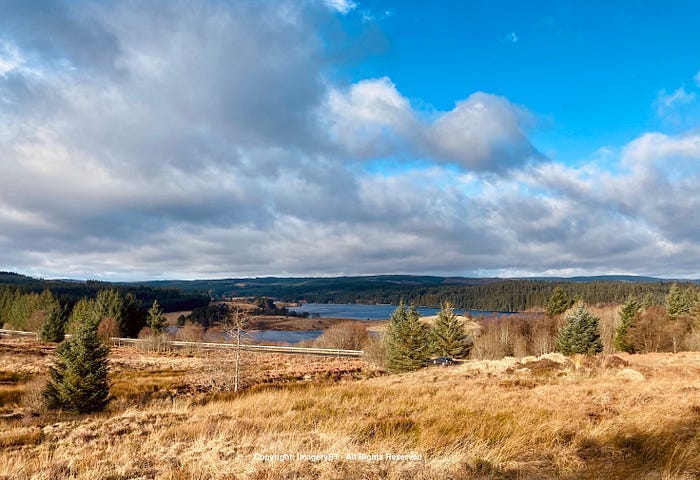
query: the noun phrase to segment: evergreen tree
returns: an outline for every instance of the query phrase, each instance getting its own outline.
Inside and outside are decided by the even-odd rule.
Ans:
[[[682,288],[675,282],[671,287],[665,299],[667,313],[672,319],[676,319],[680,316],[690,314],[696,301],[696,295],[694,290],[690,287]]]
[[[47,407],[54,409],[60,408],[80,413],[86,413],[103,410],[109,401],[108,360],[109,349],[97,336],[96,330],[91,324],[81,324],[73,338],[60,344],[56,350],[58,357],[55,365],[50,368],[50,379],[43,392],[43,396]]]
[[[74,306],[71,312],[66,328],[66,333],[73,334],[77,333],[81,326],[88,326],[96,330],[101,320],[95,306],[95,301],[91,299],[81,298]]]
[[[655,305],[656,305],[656,303],[654,297],[652,293],[646,293],[642,300],[640,304],[641,310],[645,310]]]
[[[559,315],[563,313],[570,307],[572,303],[565,291],[558,285],[554,290],[548,301],[546,309],[546,313],[550,315]]]
[[[620,311],[621,324],[616,333],[614,340],[614,345],[617,350],[629,353],[634,353],[634,348],[628,340],[628,333],[633,324],[635,318],[640,312],[642,308],[640,302],[635,299],[629,299],[623,306]]]
[[[57,343],[64,341],[65,327],[68,319],[67,315],[66,308],[56,301],[47,310],[45,321],[39,333],[40,340]]]
[[[166,319],[160,306],[157,300],[154,300],[152,306],[148,312],[148,326],[152,329],[155,334],[160,334],[164,332],[167,328],[167,324]]]
[[[114,289],[106,289],[99,291],[95,300],[95,310],[97,315],[101,321],[108,317],[114,319],[122,331],[126,320],[126,306],[124,300],[118,291]]]
[[[387,367],[390,371],[395,373],[416,370],[424,366],[429,356],[429,329],[420,319],[418,311],[413,307],[409,308],[402,304],[391,315],[385,336],[387,349]]]
[[[125,317],[124,324],[120,326],[123,334],[128,337],[136,337],[141,329],[147,324],[146,311],[142,304],[133,293],[129,292],[125,296],[124,300],[125,304]]]
[[[601,352],[603,348],[598,328],[599,326],[599,318],[589,313],[583,303],[579,303],[571,314],[566,318],[567,322],[565,326],[560,330],[559,335],[555,342],[557,350],[566,355],[579,353],[592,355]]]
[[[458,357],[459,358],[468,356],[470,350],[473,342],[471,338],[467,333],[463,322],[458,316],[454,314],[452,307],[448,304],[444,303],[436,320],[434,329],[432,330],[433,342],[433,350],[435,354],[442,356]]]

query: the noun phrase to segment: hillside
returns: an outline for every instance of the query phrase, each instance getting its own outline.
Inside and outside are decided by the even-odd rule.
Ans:
[[[209,296],[199,291],[186,291],[177,288],[163,287],[153,287],[137,284],[114,283],[91,280],[82,281],[58,279],[47,279],[35,278],[11,272],[0,272],[0,297],[7,291],[17,291],[21,293],[38,293],[48,289],[65,304],[72,305],[83,297],[94,298],[100,290],[109,289],[116,289],[123,295],[130,293],[145,305],[149,305],[156,299],[167,312],[175,311],[188,310],[209,305]]]
[[[206,291],[213,297],[228,297],[264,296],[287,301],[304,301],[318,303],[331,303],[398,304],[402,301],[413,304],[438,307],[446,300],[458,308],[497,311],[518,311],[545,306],[554,289],[558,286],[564,289],[570,298],[580,298],[589,303],[623,303],[629,296],[642,297],[648,294],[654,303],[661,304],[673,281],[649,277],[615,276],[521,279],[475,278],[393,275],[379,276],[320,278],[238,278],[214,280],[172,281],[141,282],[137,285],[176,288],[186,291]]]
[[[267,362],[261,372],[287,365],[287,372],[237,395],[220,391],[209,381],[228,360],[180,356],[162,356],[116,349],[112,359],[115,400],[105,413],[91,416],[41,413],[34,417],[37,383],[45,371],[50,350],[25,347],[14,351],[0,351],[3,408],[0,420],[0,477],[20,480],[34,478],[114,479],[118,478],[207,479],[351,478],[478,479],[488,478],[569,479],[635,478],[691,479],[700,476],[700,353],[603,356],[591,359],[555,355],[495,361],[471,361],[455,367],[432,367],[412,374],[374,377],[366,367],[333,365],[334,359],[306,362],[308,374],[293,370],[303,364],[288,361]]]
[[[590,304],[621,303],[630,297],[648,297],[652,303],[661,304],[674,281],[649,277],[616,276],[522,279],[474,278],[398,275],[343,277],[280,278],[276,277],[191,280],[167,280],[121,283],[90,281],[43,280],[6,272],[0,274],[0,285],[8,285],[38,292],[47,288],[59,296],[74,301],[84,296],[93,296],[99,289],[116,288],[123,292],[130,291],[147,304],[155,298],[170,311],[187,310],[206,303],[208,298],[237,297],[266,297],[291,302],[302,301],[320,303],[398,304],[403,301],[410,304],[438,307],[445,301],[458,308],[493,311],[521,311],[545,306],[556,287],[561,287],[571,299],[581,299]]]

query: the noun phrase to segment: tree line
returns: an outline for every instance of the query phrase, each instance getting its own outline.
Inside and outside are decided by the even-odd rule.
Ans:
[[[589,304],[621,303],[631,296],[635,297],[650,296],[655,305],[662,305],[673,281],[572,280],[512,279],[513,280],[398,276],[381,276],[376,277],[356,277],[296,279],[251,279],[162,283],[166,285],[175,285],[193,289],[198,287],[209,292],[214,297],[267,297],[290,302],[304,301],[318,303],[400,304],[402,300],[408,304],[438,308],[446,302],[459,309],[512,312],[545,307],[555,288],[562,288],[569,297],[581,300]]]
[[[21,293],[39,293],[48,290],[64,304],[70,308],[82,298],[95,298],[100,290],[114,289],[123,297],[130,294],[144,305],[150,305],[156,299],[166,312],[190,310],[208,305],[210,300],[209,296],[205,292],[187,291],[176,288],[159,288],[133,284],[113,283],[94,280],[80,281],[52,280],[38,279],[10,272],[0,272],[0,291],[9,289]]]
[[[208,305],[209,301],[207,297],[188,293],[179,295],[171,290],[162,291],[145,287],[130,289],[121,287],[105,288],[95,291],[96,284],[87,289],[83,286],[71,291],[70,295],[57,293],[47,288],[37,293],[32,286],[0,285],[0,326],[11,329],[40,332],[46,331],[46,338],[55,338],[58,334],[50,333],[47,329],[72,333],[76,326],[89,320],[96,322],[98,327],[103,320],[110,319],[101,327],[110,331],[115,336],[136,337],[143,327],[147,325],[149,308],[155,303],[164,311],[170,311],[184,306],[201,307]],[[77,294],[86,292],[93,294],[76,298]]]
[[[562,289],[569,297],[581,300],[589,304],[621,303],[630,297],[650,297],[654,304],[661,305],[673,282],[629,282],[607,281],[581,282],[533,280],[504,280],[482,285],[455,285],[381,290],[361,295],[353,293],[336,292],[309,296],[306,300],[321,303],[379,303],[398,304],[402,301],[413,304],[439,308],[441,304],[448,303],[459,309],[512,312],[523,311],[528,309],[545,307],[556,288]],[[689,284],[688,286],[697,289],[697,285]]]

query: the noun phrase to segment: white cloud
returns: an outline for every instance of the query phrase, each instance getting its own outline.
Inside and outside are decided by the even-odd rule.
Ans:
[[[658,93],[656,103],[657,114],[661,117],[666,117],[674,113],[677,108],[694,103],[697,97],[696,92],[687,92],[684,87],[680,87],[670,94],[663,90]]]
[[[700,162],[700,135],[692,133],[676,136],[672,136],[656,132],[644,134],[628,144],[622,151],[622,163],[630,167],[655,165],[657,166],[664,165],[671,170],[679,167],[688,162]]]
[[[390,17],[394,14],[391,10],[385,10],[381,12],[376,12],[370,9],[366,9],[362,11],[362,19],[364,22],[368,22],[381,21]]]
[[[468,168],[479,170],[504,170],[525,163],[538,155],[525,134],[526,129],[531,125],[532,117],[524,110],[512,104],[506,98],[479,92],[472,95],[465,100],[458,102],[454,109],[439,116],[429,130],[426,149],[449,162],[455,162]]]
[[[607,163],[618,162],[619,169],[605,170],[599,160],[576,169],[541,158],[528,139],[532,116],[505,98],[478,92],[456,102],[451,111],[424,113],[411,102],[389,78],[369,79],[342,87],[322,75],[328,70],[317,26],[333,14],[320,3],[244,3],[200,2],[197,9],[166,1],[158,3],[90,3],[88,9],[54,12],[52,34],[37,26],[25,10],[15,16],[22,22],[14,31],[2,22],[14,14],[5,10],[0,24],[8,37],[13,37],[23,66],[0,78],[0,97],[13,100],[0,110],[0,267],[45,275],[91,277],[109,272],[117,278],[184,277],[255,275],[365,274],[390,272],[497,275],[502,272],[610,272],[694,275],[700,268],[700,136],[696,133],[677,135],[646,133],[623,147],[601,151]],[[376,172],[363,163],[392,158],[401,168]],[[41,76],[30,73],[40,64]],[[17,2],[24,9],[33,2]]]
[[[330,8],[344,15],[348,14],[351,11],[357,8],[358,4],[351,0],[323,0],[326,5]]]
[[[7,77],[5,76],[23,65],[24,61],[18,49],[12,44],[8,42],[0,42],[0,77]]]
[[[368,158],[390,154],[396,143],[405,143],[420,126],[408,100],[401,95],[388,77],[378,79],[364,80],[352,85],[346,90],[332,88],[329,92],[326,104],[322,106],[321,117],[328,124],[333,140],[346,149],[353,155]]]
[[[525,110],[513,105],[505,98],[479,92],[458,103],[452,111],[438,113],[433,122],[423,119],[420,112],[413,109],[407,99],[401,95],[389,78],[385,78],[361,81],[345,90],[332,89],[327,100],[325,118],[330,126],[334,140],[353,154],[368,157],[388,155],[411,155],[426,156],[443,162],[457,164],[470,169],[503,171],[537,157],[537,153],[528,140],[525,132],[532,123],[532,118]]]

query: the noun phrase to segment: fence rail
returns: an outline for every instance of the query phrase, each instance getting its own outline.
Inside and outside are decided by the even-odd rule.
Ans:
[[[258,352],[312,355],[359,358],[363,355],[363,350],[331,349],[265,345],[254,345],[244,344],[240,346],[242,350]],[[228,350],[237,348],[237,344],[225,343],[200,342],[170,341],[170,340],[165,342],[169,346],[179,348],[193,348],[216,349]],[[113,337],[109,339],[113,345],[132,345],[136,346],[145,340],[129,338],[123,338]],[[38,338],[37,334],[33,332],[29,332],[0,329],[0,335],[18,336]],[[70,339],[70,334],[65,336]]]

